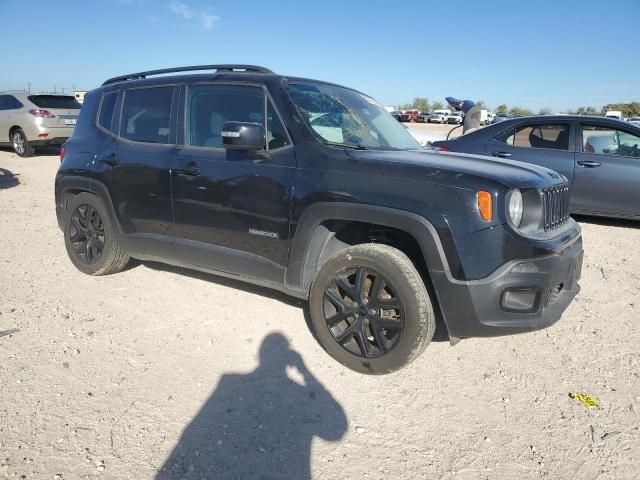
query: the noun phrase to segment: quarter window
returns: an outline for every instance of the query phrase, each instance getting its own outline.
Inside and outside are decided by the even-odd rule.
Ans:
[[[568,150],[569,144],[569,125],[563,124],[548,124],[546,125],[521,125],[504,132],[499,136],[496,139],[514,147],[543,149]]]
[[[115,108],[117,96],[117,92],[111,92],[103,96],[99,117],[99,125],[108,130],[113,131],[113,116]]]
[[[605,127],[589,126],[582,126],[582,151],[586,153],[634,157],[640,157],[640,137],[636,135],[620,130]]]
[[[23,106],[14,96],[10,95],[0,95],[0,110],[10,110],[19,109]]]
[[[171,109],[173,87],[152,87],[129,90],[125,94],[122,111],[120,130],[120,136],[133,141],[162,144],[169,144]]]
[[[267,139],[268,149],[272,150],[283,147],[289,144],[288,138],[284,128],[271,102],[269,100],[267,111]]]

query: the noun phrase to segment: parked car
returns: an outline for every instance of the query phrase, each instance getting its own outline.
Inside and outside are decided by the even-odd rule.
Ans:
[[[450,110],[434,110],[434,112],[429,116],[428,121],[430,123],[438,123],[443,124],[447,123],[448,118],[451,114]]]
[[[608,118],[616,119],[620,120],[624,120],[623,113],[620,111],[609,110],[605,113],[605,117]]]
[[[640,126],[640,116],[635,116],[628,118],[628,120],[627,121],[635,125],[636,125]]]
[[[399,115],[399,120],[402,122],[416,122],[420,121],[420,112],[417,110],[406,110],[400,117]]]
[[[453,112],[447,116],[447,122],[448,124],[452,124],[461,125],[463,121],[463,116],[461,113],[457,112]]]
[[[494,124],[502,122],[506,120],[510,120],[510,119],[514,118],[512,114],[506,113],[503,113],[499,114],[494,114],[494,116],[492,120],[491,119],[491,124]]]
[[[434,146],[448,151],[478,154],[504,158],[515,163],[526,162],[554,169],[568,179],[571,189],[570,212],[576,213],[640,219],[640,127],[623,121],[597,116],[560,115],[523,117],[504,121],[448,141],[434,142]]]
[[[418,121],[421,123],[425,123],[428,121],[428,117],[432,114],[429,112],[420,112],[419,114]]]
[[[73,96],[50,94],[32,94],[25,92],[5,92],[0,94],[0,145],[11,145],[15,152],[22,157],[28,157],[33,155],[35,148],[52,145],[60,145],[72,135],[79,113],[81,106]]]
[[[400,121],[400,117],[402,114],[402,112],[400,111],[391,111],[390,113],[392,117],[393,117],[397,120]]]
[[[314,80],[278,75],[265,68],[245,65],[203,65],[129,74],[110,79],[86,95],[76,133],[65,143],[55,181],[56,214],[70,260],[83,273],[99,276],[123,270],[131,258],[158,261],[263,285],[309,301],[310,324],[322,348],[344,365],[362,373],[383,374],[399,369],[420,355],[434,336],[436,313],[445,321],[452,343],[463,337],[502,335],[539,329],[556,322],[577,293],[582,259],[581,228],[563,210],[568,194],[566,180],[549,169],[488,158],[438,154],[422,150],[408,132],[373,99],[355,90]],[[213,69],[224,74],[186,73]],[[213,318],[223,331],[227,320]],[[252,321],[243,311],[235,320]],[[544,226],[542,218],[553,218],[553,226]],[[553,193],[554,204],[541,201]]]

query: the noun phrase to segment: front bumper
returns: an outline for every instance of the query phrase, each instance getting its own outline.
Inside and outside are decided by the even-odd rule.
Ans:
[[[536,330],[546,327],[558,321],[561,316],[580,289],[578,282],[581,272],[583,255],[582,237],[578,235],[563,250],[556,254],[529,259],[514,260],[504,265],[488,277],[480,280],[462,281],[453,279],[448,272],[431,272],[441,308],[450,336],[463,338],[468,337],[481,337],[505,335]]]

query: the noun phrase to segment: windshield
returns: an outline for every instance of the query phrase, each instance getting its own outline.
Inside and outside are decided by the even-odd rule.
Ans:
[[[357,92],[341,87],[317,83],[290,83],[288,90],[291,98],[308,125],[325,143],[361,149],[390,150],[407,150],[422,149],[419,145],[400,123],[372,98]]]
[[[30,95],[28,98],[33,104],[40,108],[65,109],[81,109],[81,104],[72,96],[50,95]]]

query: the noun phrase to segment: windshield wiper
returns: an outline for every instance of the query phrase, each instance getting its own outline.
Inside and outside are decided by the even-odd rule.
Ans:
[[[361,144],[350,144],[335,142],[325,141],[324,143],[328,145],[339,147],[348,148],[358,150],[368,150],[368,147],[365,146]]]

